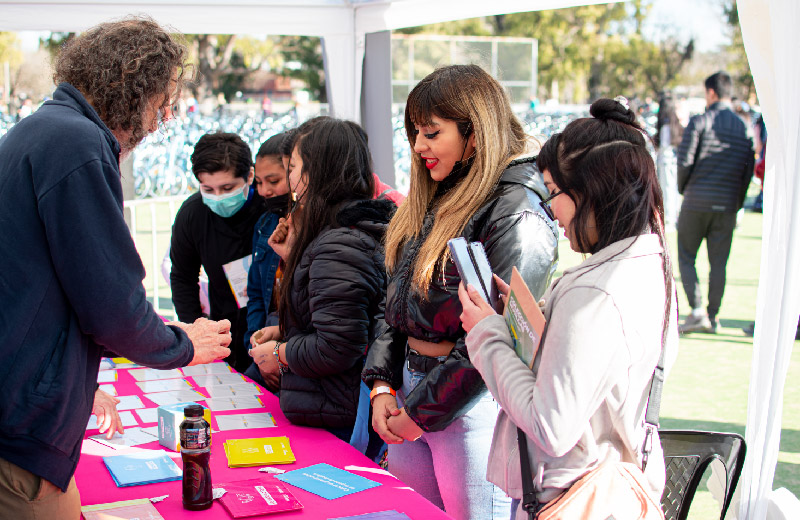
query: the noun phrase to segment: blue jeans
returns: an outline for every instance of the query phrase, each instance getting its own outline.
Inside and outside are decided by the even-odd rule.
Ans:
[[[510,498],[501,490],[486,480],[487,467],[492,437],[499,407],[487,390],[477,404],[464,415],[439,432],[426,432],[416,441],[389,445],[388,463],[390,472],[456,520],[506,520],[509,516]],[[426,373],[410,370],[406,362],[403,377],[403,385],[397,396],[399,406],[403,406],[405,396],[425,377]]]

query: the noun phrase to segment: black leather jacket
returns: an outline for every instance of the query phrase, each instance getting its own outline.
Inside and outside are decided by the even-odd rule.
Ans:
[[[472,407],[485,389],[483,380],[468,358],[464,332],[459,318],[462,308],[457,294],[460,278],[452,260],[448,260],[443,273],[439,265],[435,270],[425,302],[410,289],[410,274],[420,246],[432,228],[436,208],[426,215],[420,235],[406,243],[388,284],[385,311],[386,330],[371,344],[362,377],[369,387],[375,379],[387,381],[397,390],[402,384],[402,372],[406,354],[407,337],[411,337],[430,342],[453,341],[455,346],[445,361],[432,370],[406,398],[404,406],[407,413],[424,431],[441,431]],[[467,240],[482,242],[494,272],[508,283],[513,265],[519,270],[535,297],[541,296],[551,280],[557,261],[557,228],[538,206],[546,192],[541,175],[535,167],[535,158],[526,158],[513,161],[503,174],[493,194],[466,224],[462,234]]]

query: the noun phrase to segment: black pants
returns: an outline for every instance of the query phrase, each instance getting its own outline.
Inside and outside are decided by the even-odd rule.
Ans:
[[[703,212],[681,209],[677,224],[678,238],[678,260],[681,279],[689,303],[693,309],[702,307],[703,298],[695,266],[697,253],[705,238],[710,268],[707,312],[710,318],[715,318],[719,312],[726,282],[726,267],[731,248],[733,233],[736,223],[736,213]]]

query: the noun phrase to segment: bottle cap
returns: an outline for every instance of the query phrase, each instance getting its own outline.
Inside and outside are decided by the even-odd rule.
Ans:
[[[189,417],[202,417],[204,414],[204,409],[201,405],[195,404],[184,407],[184,416],[188,418]]]

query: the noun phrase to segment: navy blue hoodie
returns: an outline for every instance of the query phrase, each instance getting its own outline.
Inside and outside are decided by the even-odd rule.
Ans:
[[[184,331],[165,325],[147,301],[143,283],[145,271],[123,217],[118,141],[77,89],[63,82],[54,93],[54,99],[12,128],[0,142],[0,397],[0,457],[46,479],[65,491],[78,463],[81,445],[94,400],[98,367],[104,347],[143,365],[165,369],[183,366],[192,360],[195,351]]]

